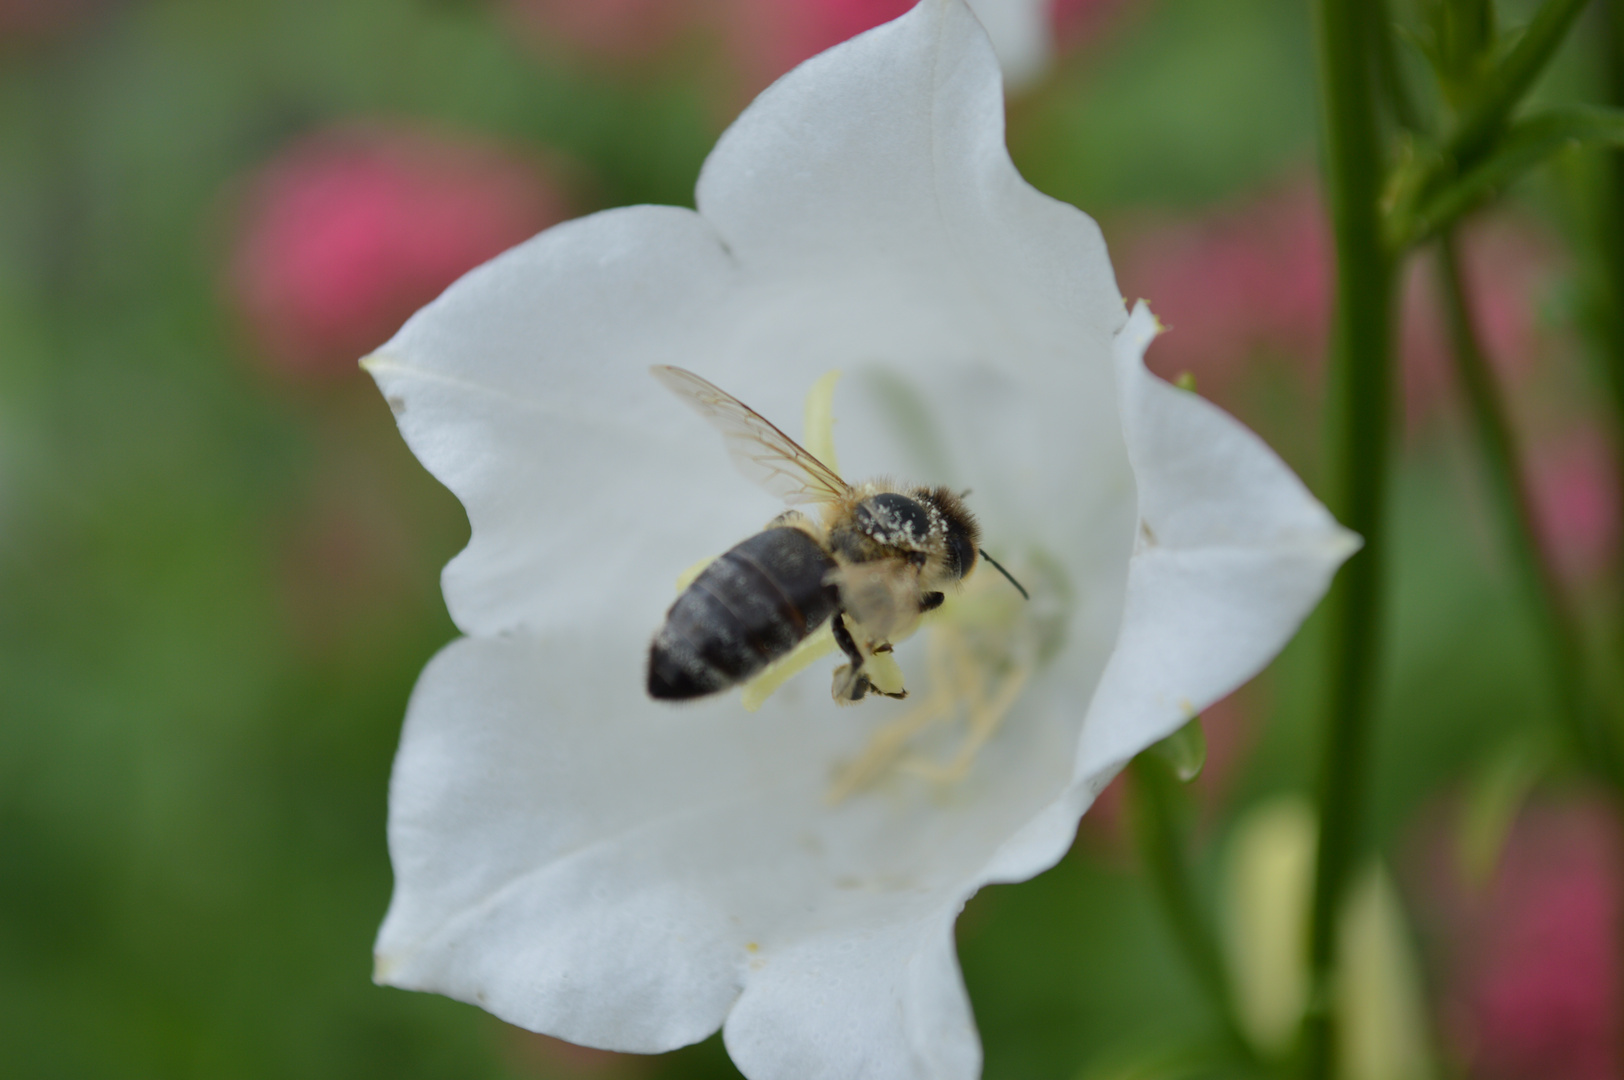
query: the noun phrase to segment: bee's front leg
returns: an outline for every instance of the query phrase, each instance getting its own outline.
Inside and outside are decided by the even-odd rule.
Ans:
[[[875,685],[864,669],[867,658],[846,625],[843,612],[836,612],[831,625],[834,640],[852,662],[835,669],[832,695],[839,704],[850,704],[862,700],[870,691],[895,699],[907,698],[906,688],[892,692]],[[892,650],[889,641],[871,646],[873,653],[888,653]]]
[[[843,612],[837,611],[833,616],[831,627],[835,641],[851,662],[836,669],[834,676],[833,695],[836,701],[845,704],[862,700],[873,686],[862,670],[865,659],[845,623]]]
[[[860,668],[864,662],[864,656],[850,632],[845,622],[844,613],[837,610],[832,619],[831,629],[836,643],[851,662],[853,669]]]

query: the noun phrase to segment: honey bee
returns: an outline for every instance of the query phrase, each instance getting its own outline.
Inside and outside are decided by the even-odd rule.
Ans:
[[[679,596],[651,644],[646,688],[653,699],[684,700],[712,694],[749,680],[830,620],[834,640],[849,661],[834,672],[833,697],[844,705],[862,700],[870,691],[901,699],[907,690],[888,692],[874,685],[864,668],[869,658],[890,649],[976,567],[978,551],[1025,596],[1025,590],[979,547],[979,527],[960,497],[943,487],[899,487],[881,479],[853,486],[759,414],[703,378],[676,366],[655,366],[651,374],[720,431],[739,470],[792,506],[811,504],[821,508],[818,520],[791,508],[710,563]]]

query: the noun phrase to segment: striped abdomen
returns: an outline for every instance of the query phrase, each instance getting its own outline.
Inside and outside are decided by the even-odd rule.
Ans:
[[[686,699],[710,694],[745,681],[792,649],[834,613],[838,606],[838,591],[824,580],[836,564],[808,534],[793,527],[778,527],[752,536],[714,560],[677,599],[650,648],[648,692],[657,699]]]

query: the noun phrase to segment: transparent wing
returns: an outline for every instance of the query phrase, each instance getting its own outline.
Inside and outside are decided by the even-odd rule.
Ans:
[[[791,505],[828,502],[845,497],[851,489],[838,475],[759,414],[698,375],[678,367],[661,365],[650,368],[652,374],[722,433],[731,458],[741,473]]]

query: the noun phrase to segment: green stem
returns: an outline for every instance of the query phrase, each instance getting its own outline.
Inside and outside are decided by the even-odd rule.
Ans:
[[[1378,672],[1386,486],[1389,469],[1391,412],[1390,337],[1393,269],[1382,245],[1379,210],[1383,157],[1378,139],[1372,80],[1370,6],[1363,0],[1315,0],[1328,200],[1336,249],[1336,313],[1332,332],[1328,413],[1329,454],[1325,493],[1333,513],[1364,538],[1364,547],[1343,568],[1328,597],[1329,642],[1326,717],[1318,795],[1319,835],[1309,942],[1311,998],[1304,1022],[1302,1060],[1305,1077],[1328,1078],[1335,1051],[1330,999],[1335,965],[1336,918],[1363,846],[1369,750]]]
[[[1624,505],[1624,151],[1605,151],[1601,169],[1601,183],[1592,190],[1597,203],[1592,247],[1596,281],[1590,306],[1605,380],[1613,402],[1620,505]],[[1607,0],[1602,6],[1601,44],[1607,102],[1616,107],[1624,107],[1624,0]],[[1615,634],[1624,634],[1624,595],[1620,596]]]
[[[1587,312],[1606,386],[1612,399],[1620,505],[1624,505],[1624,313],[1624,208],[1624,150],[1603,151],[1598,184],[1593,180],[1587,191],[1595,214],[1587,230],[1593,278]],[[1624,0],[1602,0],[1598,39],[1606,104],[1624,108]],[[1621,593],[1607,655],[1616,661],[1624,636],[1624,593]],[[1624,963],[1624,951],[1615,950],[1614,963]],[[1615,789],[1615,805],[1624,800],[1624,790]],[[1609,733],[1616,735],[1616,725]]]
[[[1439,267],[1444,309],[1456,370],[1465,393],[1488,475],[1494,507],[1518,584],[1534,617],[1561,716],[1582,762],[1616,787],[1624,777],[1607,733],[1596,725],[1579,662],[1579,634],[1554,573],[1538,542],[1526,485],[1521,472],[1515,438],[1506,409],[1478,339],[1453,235],[1445,232],[1439,243]]]
[[[1490,148],[1511,113],[1543,70],[1588,0],[1545,0],[1512,49],[1487,77],[1461,117],[1446,151],[1458,167],[1464,168]]]
[[[1223,1023],[1225,1040],[1243,1060],[1256,1064],[1255,1053],[1244,1034],[1223,955],[1197,894],[1185,856],[1186,846],[1178,812],[1183,786],[1165,760],[1150,752],[1139,754],[1129,765],[1132,827],[1142,860],[1161,899],[1176,938],[1196,978]]]

